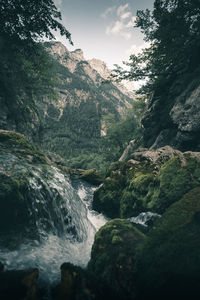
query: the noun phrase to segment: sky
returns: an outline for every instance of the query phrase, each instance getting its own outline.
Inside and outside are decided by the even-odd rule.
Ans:
[[[56,33],[56,38],[60,41],[71,51],[72,51],[80,47],[83,51],[86,59],[90,59],[95,58],[103,60],[107,64],[109,68],[113,68],[114,63],[121,65],[122,61],[127,61],[131,53],[138,53],[145,45],[142,34],[139,29],[133,28],[135,20],[136,12],[139,9],[153,8],[153,0],[54,0],[62,15],[62,22],[69,32],[71,33],[74,46],[70,46],[68,41]]]

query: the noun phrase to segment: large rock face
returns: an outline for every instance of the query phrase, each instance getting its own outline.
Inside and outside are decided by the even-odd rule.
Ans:
[[[44,148],[56,153],[66,158],[77,156],[84,150],[90,151],[96,149],[98,145],[100,137],[106,135],[106,130],[110,124],[123,118],[128,108],[130,108],[133,102],[133,97],[125,87],[119,87],[115,84],[109,84],[101,83],[108,77],[109,71],[103,62],[95,59],[88,61],[85,60],[82,50],[78,49],[70,53],[61,43],[55,42],[45,44],[48,50],[55,60],[55,70],[58,80],[57,87],[58,95],[58,99],[44,99],[44,101],[38,103],[39,108],[43,122],[43,129],[41,132],[41,142]]]
[[[168,84],[159,91],[157,90],[148,104],[148,108],[143,119],[144,131],[144,136],[145,146],[150,147],[154,149],[168,145],[180,150],[185,151],[189,150],[196,151],[200,151],[200,144],[199,142],[200,132],[200,77],[199,71],[194,74],[186,74],[184,78],[175,79],[173,83]]]

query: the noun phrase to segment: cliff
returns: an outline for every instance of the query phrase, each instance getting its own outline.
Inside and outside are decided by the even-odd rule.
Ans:
[[[155,149],[168,145],[180,150],[185,151],[189,150],[196,151],[200,151],[200,145],[199,141],[200,133],[200,106],[199,102],[200,98],[200,69],[198,68],[194,73],[181,75],[177,78],[173,79],[169,82],[166,81],[165,86],[157,88],[154,94],[148,103],[148,107],[143,119],[144,131],[144,138],[145,146]]]

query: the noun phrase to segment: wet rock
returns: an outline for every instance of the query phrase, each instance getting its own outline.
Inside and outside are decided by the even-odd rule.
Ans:
[[[31,270],[18,270],[1,271],[0,274],[0,299],[5,300],[38,300],[37,285],[38,274],[38,270],[37,269],[33,269]]]
[[[104,282],[94,274],[86,270],[76,266],[70,263],[64,263],[61,267],[61,282],[59,286],[54,290],[53,295],[53,299],[58,300],[93,300],[112,299],[121,300],[115,292]]]

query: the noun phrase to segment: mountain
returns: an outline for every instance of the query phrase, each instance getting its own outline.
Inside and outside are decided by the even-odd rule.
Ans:
[[[83,51],[80,49],[70,52],[59,42],[44,43],[46,48],[51,55],[54,62],[54,72],[56,73],[57,81],[56,85],[57,97],[53,99],[42,97],[43,99],[37,102],[39,112],[42,123],[40,134],[40,144],[44,149],[58,154],[68,160],[69,166],[72,159],[76,158],[80,161],[80,155],[87,155],[94,153],[102,152],[102,148],[101,137],[106,136],[107,130],[111,124],[115,123],[125,118],[129,109],[131,109],[134,99],[134,95],[123,86],[110,83],[104,83],[110,72],[103,61],[93,59],[88,61],[84,58]]]

